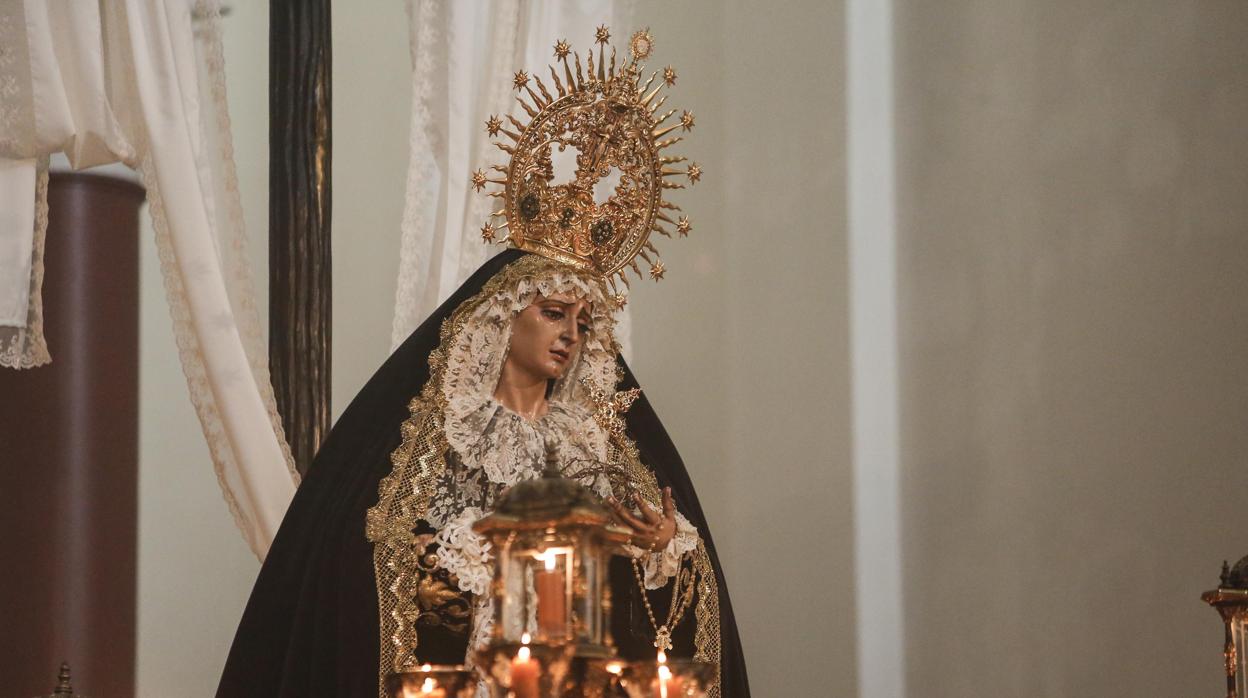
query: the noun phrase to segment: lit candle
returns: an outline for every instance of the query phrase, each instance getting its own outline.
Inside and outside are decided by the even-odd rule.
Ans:
[[[667,658],[664,650],[659,650],[657,658],[658,664],[654,695],[655,698],[677,698],[684,695],[684,683],[682,679],[674,675],[666,662]]]
[[[534,579],[537,596],[537,616],[539,629],[547,638],[556,639],[564,637],[566,626],[565,586],[563,573],[555,570],[558,554],[549,550],[538,557],[544,561],[545,569],[535,573]]]
[[[540,670],[537,662],[531,658],[528,644],[530,640],[529,634],[525,633],[522,637],[523,644],[519,649],[516,657],[513,661],[511,667],[511,691],[515,698],[539,698],[539,686],[538,681]]]
[[[414,692],[406,688],[404,690],[404,698],[446,698],[446,693],[444,689],[439,688],[435,679],[428,677],[424,679],[420,689]]]

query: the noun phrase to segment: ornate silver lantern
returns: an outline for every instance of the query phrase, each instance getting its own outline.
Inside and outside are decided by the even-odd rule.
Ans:
[[[608,577],[608,561],[629,539],[629,531],[613,523],[612,516],[592,491],[560,475],[550,460],[542,477],[515,485],[497,500],[494,512],[474,523],[474,530],[488,539],[494,552],[493,625],[489,646],[477,652],[478,665],[495,686],[519,696],[557,696],[573,656],[583,660],[607,660],[615,654],[607,626],[610,604]]]

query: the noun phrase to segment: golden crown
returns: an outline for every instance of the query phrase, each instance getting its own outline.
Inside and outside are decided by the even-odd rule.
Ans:
[[[493,165],[491,169],[502,176],[491,178],[483,169],[472,173],[471,184],[479,192],[489,183],[503,186],[487,195],[502,199],[502,208],[492,213],[480,231],[485,242],[495,242],[503,228],[508,232],[497,241],[602,275],[619,297],[616,276],[627,285],[626,267],[643,276],[636,259],[639,254],[649,265],[649,276],[658,281],[666,270],[649,237],[653,230],[671,238],[673,230],[683,237],[693,229],[687,216],[679,214],[681,208],[663,199],[663,190],[684,188],[685,184],[668,178],[684,175],[691,185],[699,180],[702,169],[695,163],[675,168],[687,158],[660,154],[684,137],[667,135],[678,128],[688,132],[694,125],[694,114],[684,110],[675,122],[665,126],[678,110],[660,112],[668,97],[659,92],[677,81],[673,67],[653,71],[644,82],[642,61],[650,56],[655,43],[647,28],[633,34],[629,42],[629,60],[616,70],[616,48],[606,49],[611,35],[606,25],[596,30],[597,62],[591,47],[584,64],[565,39],[553,44],[557,64],[549,66],[554,95],[537,75],[517,71],[513,80],[518,102],[528,116],[527,123],[508,115],[509,128],[497,115],[485,121],[488,135],[507,137],[493,143],[511,157],[507,166]],[[567,182],[556,182],[556,160],[570,148],[575,155],[575,172]],[[555,66],[562,64],[562,80]]]

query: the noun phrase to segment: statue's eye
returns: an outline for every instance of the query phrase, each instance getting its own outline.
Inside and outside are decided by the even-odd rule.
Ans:
[[[530,221],[537,217],[540,212],[540,203],[538,197],[535,193],[530,193],[521,198],[519,206],[520,214],[526,221]]]

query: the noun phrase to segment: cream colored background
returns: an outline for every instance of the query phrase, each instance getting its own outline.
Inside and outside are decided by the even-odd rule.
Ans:
[[[902,510],[906,675],[910,696],[1217,695],[1220,626],[1197,595],[1214,584],[1220,559],[1248,552],[1242,503],[1248,480],[1247,288],[1248,8],[1237,2],[897,2],[895,19]],[[708,172],[701,185],[678,196],[696,226],[689,240],[658,242],[671,272],[662,284],[640,284],[633,297],[635,369],[689,465],[725,562],[756,696],[855,696],[857,634],[872,618],[855,619],[853,526],[873,526],[873,511],[853,512],[846,211],[845,13],[841,2],[639,2],[636,17],[656,32],[659,61],[679,68],[674,104],[699,115],[688,149]],[[139,695],[211,696],[257,566],[229,520],[179,374],[154,258],[144,258]],[[334,412],[338,414],[387,353],[405,169],[409,94],[406,19],[400,2],[338,4],[334,16]],[[267,269],[267,6],[234,2],[225,24],[227,70],[240,176],[257,271]]]
[[[1219,564],[1248,552],[1248,323],[1248,4],[1228,2],[906,2],[897,3],[899,255],[907,674],[912,695],[937,698],[992,694],[1026,696],[1213,696],[1225,693],[1219,674],[1220,622],[1197,597],[1217,584]]]

